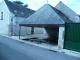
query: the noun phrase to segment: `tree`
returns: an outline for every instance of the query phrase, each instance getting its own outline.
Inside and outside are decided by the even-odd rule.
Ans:
[[[24,7],[28,7],[28,4],[25,4]]]
[[[28,7],[28,4],[24,4],[23,2],[19,1],[13,1],[13,2],[21,5],[25,7]]]
[[[13,2],[18,4],[23,5],[23,2],[19,1],[13,1]]]

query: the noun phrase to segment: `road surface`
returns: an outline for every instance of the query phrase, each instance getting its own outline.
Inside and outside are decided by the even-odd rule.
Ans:
[[[63,53],[48,51],[50,50],[46,49],[35,46],[25,43],[23,43],[19,41],[6,37],[0,36],[0,59],[5,60],[80,60],[80,58],[72,56],[67,55]]]

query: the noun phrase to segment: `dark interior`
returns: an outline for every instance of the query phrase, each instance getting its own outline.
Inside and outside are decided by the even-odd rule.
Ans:
[[[45,40],[53,44],[58,44],[58,37],[59,31],[59,27],[45,27],[45,29],[49,37],[47,38],[45,38]]]
[[[48,26],[50,27],[44,27],[44,28],[48,35],[48,37],[43,39],[42,40],[34,37],[34,38],[30,38],[24,39],[22,40],[31,40],[34,39],[32,40],[36,41],[34,40],[39,41],[45,42],[44,41],[47,43],[54,44],[54,45],[58,45],[58,39],[59,31],[59,27],[55,26],[56,27],[50,26],[52,27]]]

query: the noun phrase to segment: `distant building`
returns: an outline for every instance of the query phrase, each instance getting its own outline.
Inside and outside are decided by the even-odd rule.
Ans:
[[[34,10],[24,7],[23,6],[7,0],[2,0],[0,4],[0,34],[11,35],[18,35],[19,33],[19,23],[20,23],[24,20],[35,12]],[[31,32],[30,33],[31,27],[25,28],[23,26],[22,33],[23,31],[22,35],[30,34]]]
[[[71,21],[76,22],[80,22],[80,19],[78,14],[72,10],[62,2],[61,1],[54,7],[57,9],[62,12],[62,13],[66,15],[66,17],[68,17]]]

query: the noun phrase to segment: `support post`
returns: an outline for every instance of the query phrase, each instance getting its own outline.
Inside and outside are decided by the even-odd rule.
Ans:
[[[34,34],[34,27],[31,27],[31,34]]]
[[[19,26],[19,38],[20,40],[21,30],[21,26]]]
[[[59,34],[58,43],[59,49],[63,49],[64,43],[64,35],[65,27],[59,27]]]

